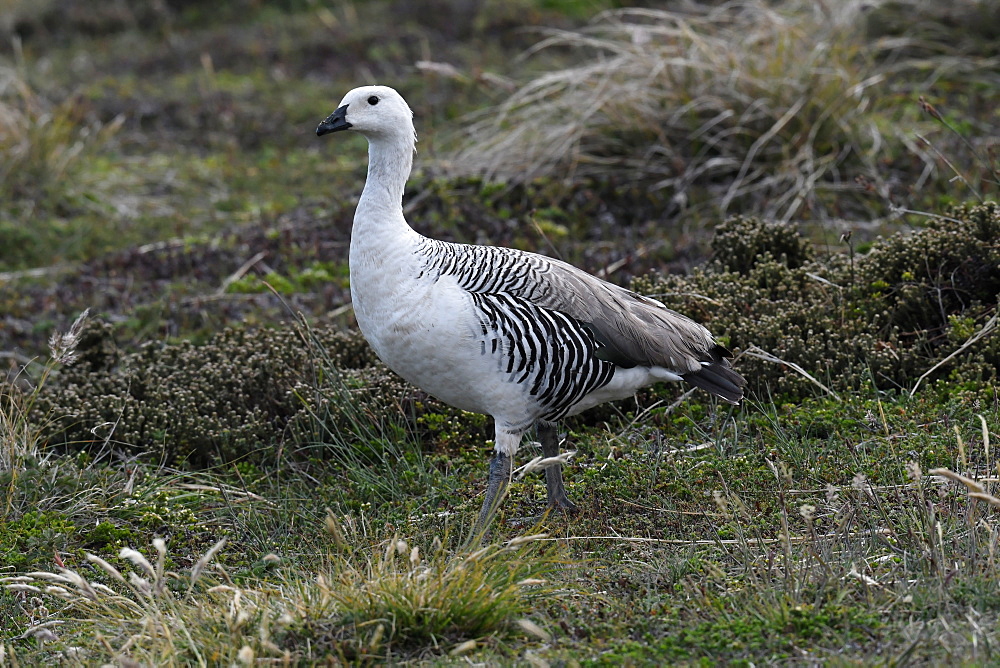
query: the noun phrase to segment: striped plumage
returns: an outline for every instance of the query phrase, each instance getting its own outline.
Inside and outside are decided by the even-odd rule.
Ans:
[[[716,343],[707,329],[657,302],[601,280],[560,261],[515,249],[449,243],[424,237],[409,227],[402,214],[402,193],[412,165],[415,136],[410,109],[394,89],[370,85],[350,91],[336,111],[318,126],[317,135],[351,129],[369,138],[368,177],[356,211],[350,249],[351,294],[359,326],[379,357],[402,377],[452,406],[493,416],[496,424],[495,454],[478,526],[483,529],[510,475],[511,461],[525,432],[536,425],[546,458],[559,454],[553,422],[603,402],[628,397],[642,387],[658,381],[683,379],[735,404],[742,400],[744,381],[728,364],[729,351]],[[545,469],[550,504],[572,508],[563,488],[559,464]]]
[[[495,364],[495,372],[526,391],[527,399],[536,405],[524,422],[508,425],[513,430],[526,430],[538,419],[554,421],[566,416],[591,392],[608,384],[614,374],[614,364],[600,359],[597,353],[600,346],[590,330],[580,322],[560,311],[543,307],[555,285],[545,277],[551,273],[551,260],[542,256],[505,248],[457,244],[425,239],[416,252],[427,259],[427,271],[434,273],[433,281],[444,275],[453,276],[459,287],[469,293],[479,328],[480,356],[488,356]]]

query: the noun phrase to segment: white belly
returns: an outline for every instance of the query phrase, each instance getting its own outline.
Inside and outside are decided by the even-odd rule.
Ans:
[[[496,372],[496,362],[482,354],[481,329],[470,298],[449,276],[435,280],[406,280],[389,291],[352,279],[352,297],[359,326],[378,357],[391,369],[409,382],[448,404],[464,410],[489,414],[499,418],[534,419],[525,399],[526,391]]]

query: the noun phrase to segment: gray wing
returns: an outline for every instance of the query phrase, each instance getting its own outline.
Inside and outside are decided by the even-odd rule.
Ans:
[[[635,365],[658,366],[677,372],[688,382],[733,403],[740,403],[746,381],[733,370],[727,358],[733,357],[731,352],[716,342],[708,329],[683,315],[669,309],[659,302],[602,280],[560,261],[549,260],[550,267],[548,284],[551,288],[548,299],[537,303],[543,306],[560,310],[587,323],[594,328],[596,337],[603,345],[606,358],[623,366]]]
[[[640,366],[658,366],[674,371],[691,383],[736,404],[742,399],[745,380],[732,369],[727,359],[732,354],[717,342],[705,327],[651,299],[597,278],[564,262],[532,253],[500,247],[456,244],[427,239],[428,270],[453,276],[462,287],[474,293],[507,294],[529,301],[539,307],[563,313],[586,326],[601,345],[597,352],[600,358],[623,367]]]

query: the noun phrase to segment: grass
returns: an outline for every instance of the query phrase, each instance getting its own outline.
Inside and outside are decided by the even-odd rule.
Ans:
[[[520,183],[541,177],[619,179],[623,174],[653,190],[666,190],[681,209],[711,218],[744,211],[781,220],[836,220],[843,217],[882,215],[885,203],[866,197],[854,184],[858,176],[877,182],[888,198],[888,182],[899,177],[898,169],[922,171],[915,194],[892,193],[890,200],[923,199],[941,160],[917,139],[929,129],[915,113],[927,91],[975,85],[976,75],[962,69],[976,61],[985,66],[978,74],[993,77],[991,65],[974,59],[928,52],[928,43],[915,36],[877,39],[856,27],[865,25],[869,6],[851,1],[827,7],[791,0],[777,3],[688,4],[674,10],[624,9],[601,13],[583,30],[548,30],[530,53],[571,52],[573,65],[531,78],[500,103],[476,114],[481,120],[461,129],[463,146],[451,159],[452,172]],[[917,26],[937,20],[930,4],[916,0],[897,4]],[[973,169],[974,179],[965,183],[972,193],[989,173]],[[993,120],[984,121],[982,138],[996,132]],[[974,160],[967,151],[944,152],[963,155],[963,166]]]
[[[83,211],[103,213],[99,201],[102,195],[99,185],[81,178],[84,163],[114,136],[125,119],[120,116],[105,122],[89,120],[81,109],[80,97],[72,94],[54,104],[32,88],[18,68],[0,64],[0,152],[4,157],[0,170],[0,195],[6,203],[0,214],[0,267],[20,268],[37,264],[54,248],[60,248],[60,236],[70,232],[59,220],[69,211],[78,214]],[[22,227],[29,219],[33,223],[30,232]]]
[[[381,641],[404,648],[480,639],[517,626],[544,641],[550,636],[535,623],[526,623],[523,617],[533,601],[564,596],[547,585],[546,578],[562,565],[551,549],[539,542],[547,536],[540,534],[515,537],[505,543],[457,550],[446,549],[442,540],[436,536],[430,545],[430,553],[422,559],[420,548],[397,538],[389,539],[381,557],[357,555],[358,536],[345,535],[332,513],[327,520],[328,528],[335,536],[339,548],[352,556],[336,558],[318,580],[320,599],[332,603],[340,618],[340,627],[349,626],[365,637],[361,645],[375,651]]]
[[[376,78],[397,83],[420,114],[422,175],[407,197],[412,216],[433,236],[542,249],[623,281],[652,269],[685,270],[705,257],[699,225],[724,208],[795,219],[849,220],[859,259],[890,214],[922,226],[908,211],[941,212],[950,202],[995,193],[992,35],[987,2],[971,3],[968,15],[923,2],[879,3],[858,23],[855,4],[685,5],[683,12],[615,9],[582,28],[577,21],[616,4],[582,1],[487,3],[440,23],[435,3],[225,4],[219,18],[169,3],[110,10],[80,24],[54,0],[18,8],[24,48],[6,53],[0,124],[1,180],[0,344],[14,381],[0,396],[0,665],[321,663],[603,665],[831,663],[994,663],[998,640],[998,398],[995,388],[959,373],[981,350],[960,346],[985,328],[993,311],[951,313],[936,342],[957,354],[941,372],[890,391],[865,383],[835,395],[805,381],[797,393],[756,397],[737,410],[663,388],[565,423],[565,449],[577,451],[564,473],[579,516],[543,515],[546,486],[537,472],[514,481],[486,545],[469,546],[467,533],[481,501],[490,446],[488,420],[442,408],[371,364],[343,364],[304,322],[351,324],[344,274],[351,207],[363,174],[360,145],[333,156],[306,142],[315,124],[356,81]],[[301,412],[286,433],[247,441],[256,457],[202,458],[204,468],[184,467],[148,452],[113,450],[111,437],[84,451],[43,441],[36,391],[78,376],[70,357],[112,366],[149,341],[207,341],[235,322],[296,327],[306,360],[287,399]],[[441,131],[488,101],[491,118],[470,127],[475,147],[455,157]],[[73,319],[89,305],[106,336],[75,342]],[[202,371],[153,356],[177,392]],[[208,427],[210,401],[198,399],[170,423]],[[187,451],[198,429],[153,443],[156,452]],[[526,60],[515,56],[531,40],[523,24],[551,26]],[[434,178],[448,171],[509,177],[506,183]],[[254,367],[249,356],[238,357],[228,377],[211,377],[216,389]],[[697,214],[668,234],[662,226],[680,211]],[[920,267],[902,258],[909,284],[923,281]],[[286,384],[264,380],[252,393],[285,392]],[[139,413],[117,412],[121,435]],[[520,155],[516,166],[500,160],[503,147]],[[525,443],[520,464],[537,454]],[[83,391],[81,408],[99,404]]]
[[[166,472],[136,461],[109,480],[102,465],[65,457],[26,467],[13,486],[16,502],[0,547],[25,554],[0,601],[9,628],[38,630],[2,641],[21,662],[79,651],[94,661],[127,657],[140,661],[240,661],[240,653],[309,663],[330,655],[348,661],[443,661],[452,650],[476,660],[505,661],[530,654],[546,661],[575,660],[598,663],[863,658],[873,650],[902,659],[989,661],[999,603],[993,592],[997,548],[995,432],[1000,406],[991,391],[957,391],[940,382],[911,399],[905,393],[809,400],[798,406],[750,405],[722,425],[700,404],[685,404],[658,427],[624,414],[604,427],[577,427],[567,436],[580,453],[566,469],[568,488],[583,510],[577,518],[549,517],[533,532],[549,533],[522,542],[523,518],[537,513],[546,495],[538,474],[514,482],[491,543],[481,550],[463,548],[459,539],[477,509],[475,494],[485,474],[485,456],[434,458],[423,482],[468,481],[469,490],[422,489],[420,503],[407,503],[405,465],[374,497],[363,484],[384,462],[359,475],[354,462],[316,457],[267,474],[246,465],[197,473]],[[91,601],[73,576],[52,563],[113,589]],[[39,479],[77,480],[75,490],[37,489]],[[196,565],[223,536],[227,545],[214,555],[215,569]],[[420,457],[418,442],[402,439],[397,454]],[[148,573],[129,547],[148,553],[154,575]],[[977,481],[972,497],[950,470]],[[43,498],[34,517],[23,502],[34,493]],[[121,574],[125,584],[86,554],[98,556]],[[159,536],[169,535],[170,554],[160,558]]]
[[[22,637],[57,649],[54,654],[72,662],[124,660],[161,665],[253,664],[258,659],[279,662],[341,661],[367,663],[393,659],[395,649],[430,643],[463,653],[476,649],[476,639],[513,633],[547,639],[549,633],[523,616],[530,601],[549,591],[540,576],[557,567],[558,561],[535,548],[541,536],[527,536],[468,552],[448,553],[439,539],[429,556],[400,539],[387,540],[379,557],[357,547],[358,536],[345,536],[339,521],[328,515],[337,549],[319,573],[310,578],[297,571],[283,571],[280,557],[270,554],[264,560],[276,573],[268,580],[235,582],[223,568],[213,568],[213,562],[227,541],[218,541],[182,575],[169,569],[166,541],[153,539],[154,560],[127,546],[118,552],[119,567],[96,555],[86,554],[86,576],[78,570],[65,568],[0,578],[8,592],[50,600],[63,608],[64,622],[42,621],[27,628]],[[1,644],[10,661],[17,663],[20,651]]]

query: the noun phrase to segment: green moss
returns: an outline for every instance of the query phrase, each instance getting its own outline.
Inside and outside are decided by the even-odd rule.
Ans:
[[[326,284],[334,284],[345,289],[349,289],[349,269],[347,265],[330,262],[312,262],[300,269],[293,269],[287,276],[272,271],[262,277],[255,275],[245,275],[229,283],[226,288],[226,292],[231,294],[240,293],[258,294],[268,292],[272,289],[283,295],[321,290]]]
[[[77,528],[73,521],[61,513],[50,511],[29,511],[18,517],[0,525],[0,560],[6,565],[20,570],[29,565],[51,561],[53,555],[64,549]]]
[[[107,550],[111,550],[132,545],[138,543],[138,536],[130,529],[117,526],[109,521],[105,520],[98,523],[91,528],[82,532],[81,537],[83,547],[89,551],[96,553]]]

